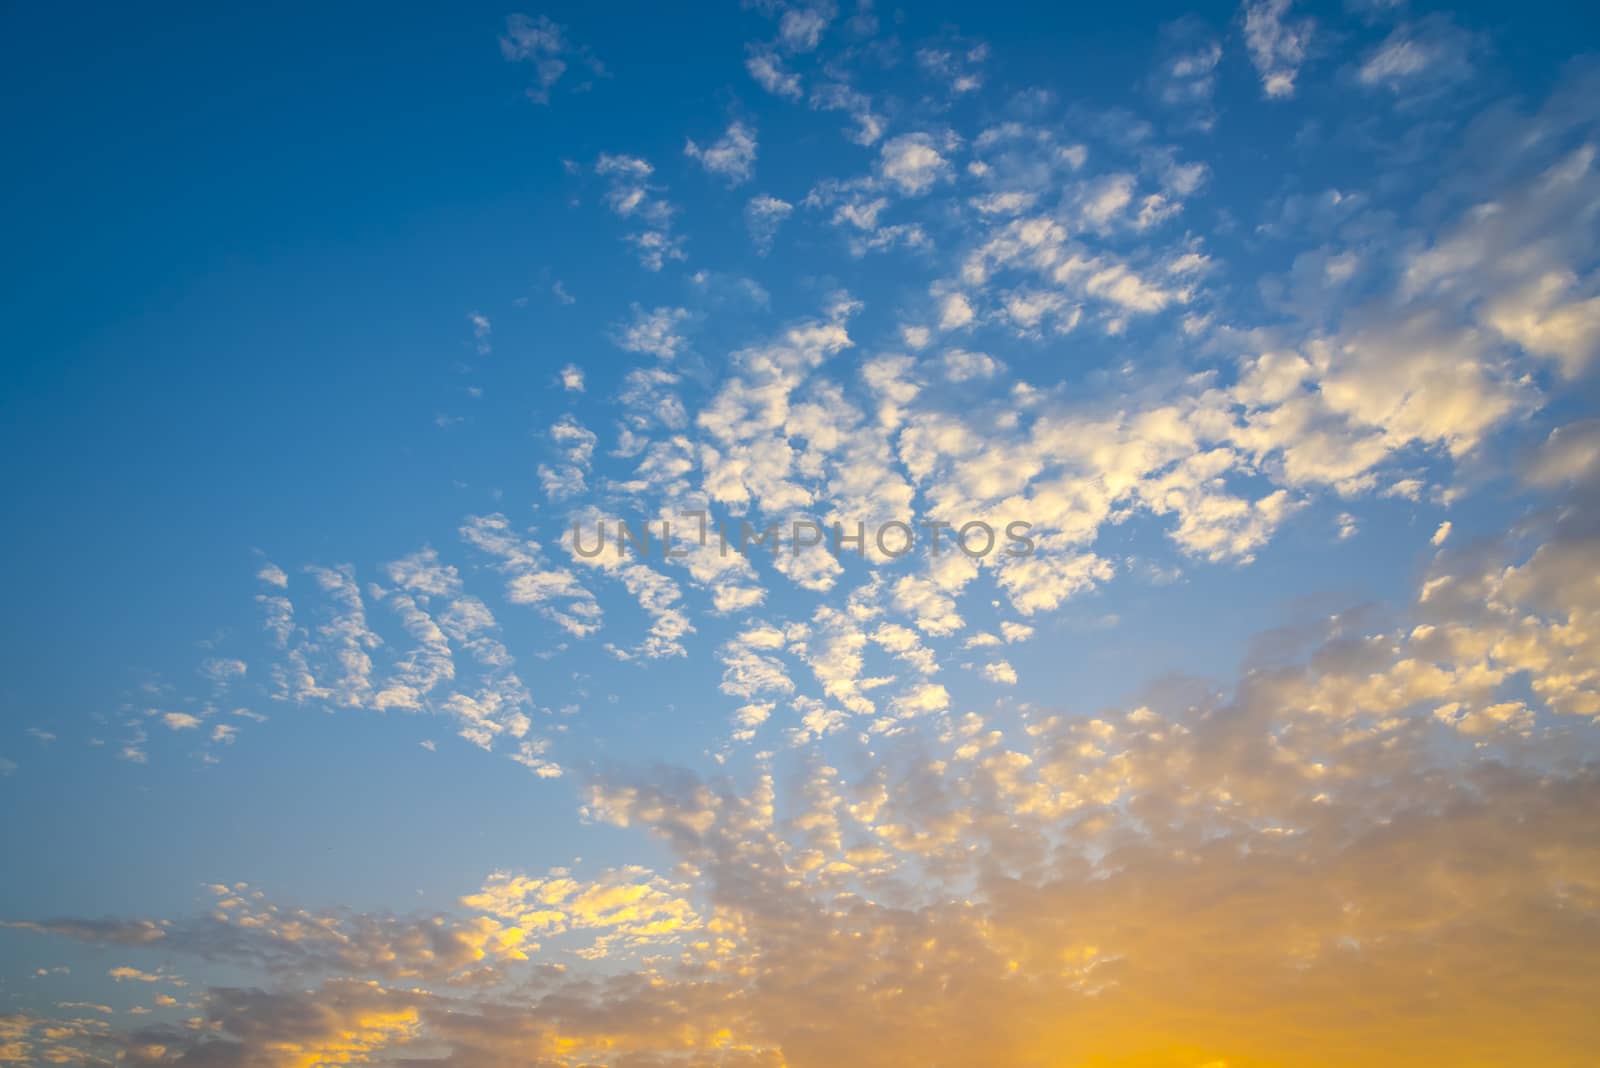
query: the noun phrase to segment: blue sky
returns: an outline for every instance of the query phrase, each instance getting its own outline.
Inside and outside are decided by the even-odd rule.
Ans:
[[[1593,785],[1600,604],[1591,569],[1600,306],[1595,20],[1573,4],[1452,9],[1410,4],[844,6],[773,1],[702,11],[626,6],[7,12],[0,76],[7,122],[2,489],[14,507],[0,549],[10,608],[3,663],[0,1062],[139,1063],[845,1063],[826,1043],[778,1023],[839,1012],[749,978],[864,965],[794,955],[763,925],[762,901],[793,892],[819,946],[919,923],[954,944],[961,902],[1004,931],[1021,890],[1067,900],[1068,858],[1106,864],[1108,826],[1169,857],[1207,841],[1306,840],[1307,885],[1278,888],[1296,902],[1375,855],[1362,827],[1413,824],[1453,871],[1444,783],[1494,812],[1486,837],[1543,814],[1556,828],[1526,899],[1593,882],[1581,805]],[[1007,1047],[912,1022],[947,1010],[926,994],[900,1036],[838,1031],[859,1064],[915,1061],[925,1039],[954,1063],[1324,1064],[1283,1038],[1319,1019],[1270,979],[1283,948],[1240,947],[1239,1004],[1280,1013],[1286,1031],[1229,1040],[1171,1007],[1171,988],[1139,969],[1138,920],[1076,901],[1107,933],[1055,948],[1084,971],[1063,988],[998,936],[964,956],[1013,955],[984,997],[1031,983]],[[760,557],[585,561],[570,549],[571,524],[673,516],[690,507],[727,522],[1028,521],[1042,539],[1036,556]],[[1591,907],[1529,937],[1522,982],[1549,1015],[1550,1044],[1496,1047],[1470,1028],[1419,1023],[1386,1063],[1574,1063],[1596,1035],[1573,1020],[1563,973],[1534,947],[1595,935]],[[593,996],[597,976],[679,990],[686,1021],[658,1035],[567,1020],[533,996]],[[1044,1024],[1108,989],[1118,1008],[1068,1041]],[[1045,946],[1064,923],[1037,901],[1012,933]],[[1471,933],[1509,922],[1492,895],[1456,903]],[[1308,912],[1295,930],[1389,946],[1405,926],[1338,935]],[[888,944],[867,988],[915,988]],[[1360,984],[1325,960],[1330,1003],[1353,1004]],[[449,931],[453,948],[401,966],[427,930]],[[1421,951],[1361,981],[1432,974]],[[435,1017],[444,1004],[490,1027],[465,1036]],[[629,1020],[647,1011],[620,992],[594,1012]],[[1485,768],[1513,769],[1540,787],[1485,786]],[[294,1023],[297,996],[324,1012],[326,1033]],[[1486,1019],[1476,990],[1452,990],[1453,1011]],[[717,969],[744,978],[700,1004]],[[1120,985],[1083,976],[1136,961]]]

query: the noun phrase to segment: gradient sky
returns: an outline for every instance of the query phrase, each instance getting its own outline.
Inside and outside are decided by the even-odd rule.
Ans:
[[[1600,1058],[1591,991],[1600,963],[1600,70],[1598,25],[1578,4],[1112,5],[756,3],[690,10],[670,5],[19,9],[0,14],[5,369],[0,574],[10,602],[0,664],[0,1064],[612,1066],[1580,1066]],[[1034,555],[766,553],[580,557],[571,524],[672,519],[689,509],[728,523],[1031,522]]]

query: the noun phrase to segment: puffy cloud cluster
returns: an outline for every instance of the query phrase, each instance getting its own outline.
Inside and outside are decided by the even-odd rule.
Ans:
[[[1600,872],[1593,847],[1600,782],[1587,758],[1600,705],[1600,592],[1587,565],[1600,547],[1592,471],[1582,493],[1511,542],[1440,552],[1405,621],[1378,633],[1326,618],[1245,671],[1228,691],[1179,680],[1155,686],[1122,711],[934,714],[935,730],[871,744],[875,757],[849,774],[809,753],[785,776],[709,779],[687,771],[600,772],[583,787],[591,819],[653,836],[683,874],[671,881],[634,867],[601,874],[494,875],[461,902],[468,915],[412,919],[277,909],[247,887],[217,887],[213,915],[194,921],[44,922],[32,928],[122,948],[234,962],[293,983],[205,991],[194,1027],[59,1029],[51,1043],[132,1063],[303,1064],[340,1056],[376,1063],[632,1064],[640,1058],[779,1065],[1081,1063],[1119,1056],[1150,1064],[1504,1061],[1577,1066],[1594,1038],[1585,977],[1600,942]],[[40,1023],[8,1018],[10,1049],[32,1049]],[[916,662],[914,636],[879,626],[874,638]],[[799,632],[753,632],[743,639],[752,650],[806,640]],[[1304,1034],[1316,1033],[1324,1061],[1306,1055]]]
[[[751,197],[742,217],[759,254],[787,227],[818,219],[852,256],[894,255],[903,303],[872,309],[823,280],[820,311],[742,335],[715,366],[721,325],[665,296],[636,304],[610,338],[637,361],[591,398],[576,364],[559,371],[563,404],[615,402],[615,423],[567,414],[541,419],[537,524],[498,511],[461,520],[462,566],[429,547],[383,565],[258,569],[268,664],[208,651],[196,672],[204,697],[138,710],[122,755],[145,761],[147,730],[227,745],[257,678],[287,704],[446,715],[466,741],[523,763],[639,864],[506,865],[436,916],[279,906],[245,884],[220,885],[198,918],[36,920],[10,926],[116,949],[125,986],[172,984],[169,959],[225,970],[228,984],[196,988],[184,1022],[0,1016],[0,1061],[212,1065],[904,1065],[1584,1064],[1598,1041],[1588,988],[1600,941],[1595,730],[1600,714],[1600,433],[1593,419],[1571,420],[1519,455],[1491,446],[1589,388],[1600,338],[1595,81],[1582,73],[1531,113],[1500,105],[1471,120],[1440,171],[1384,183],[1282,198],[1248,238],[1204,240],[1189,228],[1212,175],[1131,116],[1055,112],[1047,94],[1022,94],[961,130],[951,101],[982,91],[987,51],[964,40],[919,44],[915,64],[942,92],[915,107],[866,93],[837,40],[872,36],[870,10],[840,24],[832,4],[758,3],[773,33],[746,53],[748,73],[782,100],[850,116],[861,172],[813,180],[804,198]],[[1129,700],[1092,710],[1036,666],[1062,606],[1154,564],[1112,547],[1128,529],[1157,529],[1186,567],[1246,566],[1302,513],[1331,503],[1339,538],[1366,537],[1364,503],[1456,502],[1467,478],[1500,478],[1519,515],[1500,539],[1473,540],[1464,517],[1429,516],[1414,540],[1429,561],[1413,598],[1388,612],[1300,620],[1228,682],[1161,677]],[[583,641],[644,670],[702,655],[712,666],[694,700],[728,729],[705,750],[718,771],[574,764],[538,729],[525,654],[556,658]],[[726,553],[695,526],[815,522],[1026,522],[1039,550],[1028,556],[859,552]],[[1345,76],[1411,104],[1457,79],[1475,44],[1442,20],[1397,24]],[[678,214],[646,159],[606,153],[593,166],[644,267],[661,272],[683,256]],[[1249,0],[1242,9],[1243,40],[1269,98],[1294,96],[1315,30],[1286,0]],[[1224,46],[1192,25],[1169,34],[1154,85],[1162,102],[1207,128]],[[559,83],[570,46],[549,20],[512,20],[506,55],[535,62],[542,95]],[[741,121],[686,156],[733,186],[752,176],[756,133]],[[1270,259],[1284,235],[1311,240],[1244,299],[1227,277],[1229,249]],[[633,530],[679,531],[673,555],[626,550],[616,524],[623,507]],[[530,650],[505,636],[494,596],[539,627]]]
[[[637,222],[640,228],[625,235],[625,239],[634,249],[640,264],[650,271],[659,272],[668,261],[686,259],[682,237],[674,232],[673,223],[676,207],[658,195],[662,190],[650,181],[655,172],[654,166],[642,158],[618,154],[602,153],[596,160],[593,172],[607,181],[606,202],[612,213],[623,219]]]

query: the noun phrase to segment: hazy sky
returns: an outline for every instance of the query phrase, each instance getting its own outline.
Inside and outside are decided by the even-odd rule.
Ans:
[[[1448,9],[1382,0],[1221,6],[753,2],[741,6],[13,8],[0,15],[5,204],[0,575],[8,600],[0,677],[0,1064],[617,1068],[1575,1066],[1596,1062],[1600,923],[1600,62],[1596,19],[1572,3]],[[650,552],[618,548],[617,522],[653,530]],[[778,544],[736,545],[776,524]]]

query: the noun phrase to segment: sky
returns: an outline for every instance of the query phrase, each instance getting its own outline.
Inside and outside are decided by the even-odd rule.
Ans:
[[[316,1066],[1282,1068],[1594,1064],[1600,891],[1600,22],[1573,3],[1446,8],[1395,0],[1090,7],[751,0],[741,5],[369,6],[9,8],[0,15],[3,247],[0,578],[8,597],[0,680],[0,1064]]]

